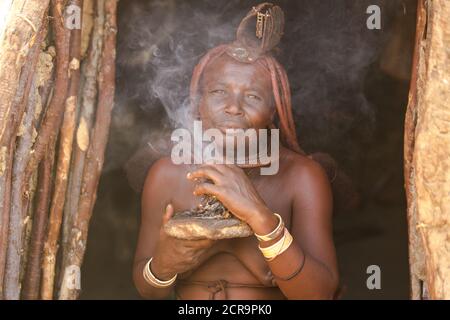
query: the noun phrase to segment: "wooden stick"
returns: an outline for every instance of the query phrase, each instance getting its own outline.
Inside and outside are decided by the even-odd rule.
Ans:
[[[49,142],[52,139],[58,134],[64,112],[64,104],[67,92],[69,80],[69,55],[70,33],[68,29],[64,27],[64,16],[65,0],[52,0],[53,25],[54,29],[57,55],[56,60],[56,77],[54,91],[49,107],[45,114],[35,143],[33,147],[33,153],[25,172],[26,182],[36,169],[43,156]]]
[[[44,159],[39,166],[38,183],[36,199],[36,206],[33,220],[30,243],[26,268],[23,281],[22,298],[29,300],[34,300],[39,298],[39,294],[41,274],[41,259],[47,225],[49,204],[51,194],[52,176],[54,161],[55,146],[54,142],[50,142]],[[48,73],[43,78],[45,79],[40,79],[44,83],[40,83],[41,87],[39,91],[43,108],[41,113],[48,108],[48,97],[50,93],[50,88],[54,82],[54,67],[47,71]],[[37,118],[34,120],[39,121],[39,115],[35,114]],[[49,48],[48,52],[53,56],[53,53]]]
[[[96,3],[96,16],[87,58],[82,67],[84,79],[84,84],[81,95],[80,113],[76,137],[76,142],[73,147],[73,154],[67,193],[64,212],[63,223],[63,231],[62,235],[63,241],[63,256],[61,268],[63,271],[67,265],[67,256],[68,252],[67,247],[69,232],[73,222],[73,218],[77,212],[84,166],[86,154],[89,143],[89,131],[91,130],[94,116],[94,110],[97,97],[97,81],[99,66],[99,61],[102,50],[103,44],[104,14],[104,0],[98,0]]]
[[[23,173],[28,157],[29,152],[31,145],[31,135],[26,134],[24,139],[19,139],[19,144],[17,152],[14,156],[15,162],[12,175],[12,195],[8,195],[8,199],[12,199],[13,205],[10,212],[8,242],[4,281],[4,299],[19,299],[20,295],[20,283],[19,279],[21,260],[23,223],[24,213],[22,209],[22,195],[25,188],[23,182]],[[11,143],[16,140],[16,135],[18,128],[22,121],[22,117],[26,106],[30,108],[34,108],[35,103],[34,99],[35,95],[35,88],[30,92],[32,85],[32,81],[40,51],[40,45],[47,33],[46,23],[37,34],[35,45],[32,48],[30,64],[26,66],[30,69],[24,69],[25,74],[28,78],[24,87],[22,94],[22,100],[13,113],[14,117],[11,125],[6,128],[4,136],[5,140],[10,139]],[[34,117],[34,111],[31,112],[28,121],[32,121]],[[30,104],[28,101],[29,96],[33,99]]]
[[[30,246],[32,229],[32,225],[34,217],[35,208],[35,204],[34,200],[37,188],[38,170],[36,170],[31,177],[30,181],[27,185],[31,188],[25,191],[29,194],[29,201],[25,203],[23,207],[26,209],[22,212],[26,213],[23,224],[24,224],[23,236],[22,257],[19,280],[21,284],[21,296],[22,296],[24,277],[25,277],[26,267],[28,263],[28,259]]]
[[[45,114],[52,96],[55,78],[55,57],[56,53],[55,52],[54,47],[49,47],[45,53],[52,57],[52,64],[50,73],[45,75],[46,79],[41,79],[42,83],[40,85],[39,92],[41,99],[41,104],[43,109],[36,120],[37,120],[36,125],[36,130],[39,131],[40,124],[44,114]]]
[[[63,279],[59,299],[77,299],[80,288],[72,286],[73,280],[73,272],[79,269],[82,263],[86,246],[88,227],[96,197],[96,193],[101,172],[104,160],[104,152],[106,147],[111,119],[111,113],[114,102],[115,80],[115,57],[116,53],[115,49],[117,28],[116,21],[117,0],[105,0],[105,6],[106,20],[104,38],[104,47],[101,59],[101,67],[99,75],[99,96],[95,122],[92,134],[92,142],[89,146],[87,156],[87,161],[84,169],[78,213],[74,221],[69,244],[69,252],[68,256],[69,264],[64,271]]]
[[[1,200],[2,208],[0,243],[0,299],[4,299],[4,294],[3,285],[5,273],[8,239],[9,219],[11,190],[12,168],[12,162],[14,150],[14,140],[12,140],[9,146],[4,148],[5,153],[4,158],[4,164],[3,173],[0,179],[1,186],[3,191],[3,196]]]
[[[426,22],[426,17],[425,0],[418,0],[417,9],[415,45],[412,63],[412,68],[409,93],[408,102],[405,118],[404,139],[404,171],[405,187],[407,202],[407,210],[409,229],[409,242],[410,252],[409,256],[411,285],[410,294],[412,299],[422,299],[422,287],[421,283],[425,276],[425,259],[423,247],[416,229],[417,221],[415,211],[415,190],[412,177],[413,171],[412,167],[417,117],[417,102],[418,84],[419,62],[421,54]]]
[[[37,30],[40,30],[44,15],[47,11],[49,0],[14,0],[10,10],[7,25],[1,44],[2,52],[0,58],[0,141],[4,141],[4,133],[9,125],[10,115],[14,108],[13,101],[17,91],[22,67],[26,62],[31,48],[35,41]]]
[[[68,172],[69,172],[73,138],[75,126],[78,89],[79,89],[80,69],[79,71],[81,48],[81,29],[75,29],[71,31],[70,66],[70,82],[68,98],[66,100],[66,106],[63,123],[61,129],[60,142],[54,192],[50,211],[48,235],[44,248],[44,258],[42,267],[43,271],[41,294],[42,299],[52,299],[54,286],[55,274],[56,257],[58,249],[58,242],[62,220],[67,183]],[[70,3],[82,7],[82,0],[72,0]]]
[[[49,143],[49,148],[43,161],[39,167],[39,184],[37,190],[37,202],[35,216],[33,220],[33,224],[29,254],[28,263],[24,279],[24,283],[22,295],[23,298],[29,300],[35,300],[39,298],[39,293],[41,274],[41,262],[44,243],[45,232],[48,219],[48,210],[50,202],[52,179],[52,173],[54,162],[54,158],[55,152],[53,143]]]
[[[24,237],[27,211],[22,200],[23,193],[27,193],[27,199],[30,199],[30,189],[25,189],[23,173],[31,150],[33,130],[33,121],[35,118],[35,110],[37,99],[37,74],[35,73],[33,79],[26,110],[18,135],[13,161],[11,201],[9,235],[10,233],[10,241],[8,249],[7,264],[5,287],[6,291],[5,297],[9,299],[15,299],[16,295],[20,294],[20,280],[19,276],[23,263],[25,242]],[[30,188],[31,184],[25,184]]]
[[[7,178],[9,171],[7,172],[12,165],[12,154],[11,146],[15,145],[15,140],[16,132],[21,120],[26,104],[24,97],[28,98],[28,93],[31,86],[31,77],[38,59],[37,54],[37,45],[35,45],[32,53],[28,56],[28,60],[25,64],[22,70],[14,102],[15,107],[13,109],[10,116],[10,125],[7,127],[0,145],[1,164],[0,171],[0,201],[2,218],[0,222],[0,297],[2,297],[4,276],[6,260],[6,256],[8,240],[10,205],[10,187],[11,179]]]
[[[449,155],[450,145],[450,57],[447,46],[450,42],[450,1],[425,1],[428,20],[426,24],[426,36],[423,41],[423,50],[419,60],[417,103],[417,121],[414,134],[414,150],[412,166],[413,173],[411,187],[414,193],[412,214],[416,222],[409,231],[419,234],[425,258],[425,278],[422,283],[427,299],[450,300],[450,224],[449,214],[450,210],[450,159]],[[417,248],[410,244],[411,253],[417,252]]]

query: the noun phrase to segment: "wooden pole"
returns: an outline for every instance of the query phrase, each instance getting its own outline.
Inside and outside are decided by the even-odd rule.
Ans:
[[[52,0],[51,4],[53,17],[53,26],[55,35],[56,53],[56,75],[54,91],[50,104],[44,116],[36,141],[33,146],[33,152],[25,172],[26,181],[37,168],[39,163],[43,157],[48,145],[49,141],[54,140],[58,133],[63,118],[65,102],[69,81],[69,56],[70,34],[69,29],[65,28],[64,13],[66,1],[62,0]]]
[[[416,216],[415,188],[413,184],[414,178],[412,169],[415,135],[415,129],[417,118],[417,94],[419,82],[424,80],[418,78],[420,56],[423,55],[423,42],[425,34],[426,15],[425,4],[425,0],[418,0],[417,5],[416,30],[414,51],[412,63],[412,67],[408,103],[405,119],[404,140],[404,168],[405,188],[407,200],[407,207],[409,247],[410,283],[410,294],[412,299],[421,299],[422,295],[422,286],[421,284],[425,277],[425,253],[420,239],[415,227],[417,223]]]
[[[27,183],[31,177],[31,173],[27,180],[24,175],[24,170],[30,153],[31,141],[31,132],[28,132],[22,139],[18,139],[18,146],[15,148],[16,135],[18,134],[19,127],[22,123],[22,118],[27,106],[30,112],[24,120],[29,120],[29,123],[25,123],[25,126],[31,127],[31,123],[34,117],[34,113],[36,89],[32,85],[35,80],[34,74],[39,56],[41,43],[48,32],[45,23],[39,31],[30,55],[30,61],[26,66],[29,70],[25,68],[23,73],[25,84],[23,90],[18,91],[17,100],[21,102],[15,107],[12,113],[12,120],[4,132],[2,145],[7,141],[11,144],[14,156],[11,160],[14,160],[12,179],[11,195],[6,196],[13,203],[5,204],[3,214],[9,214],[9,219],[6,262],[4,280],[4,299],[19,299],[20,295],[20,282],[19,278],[21,267],[21,262],[23,247],[23,241],[24,219],[27,211],[23,209],[22,195],[27,194],[29,188]]]
[[[0,40],[0,46],[2,49],[0,55],[0,98],[0,137],[0,141],[3,140],[4,133],[9,123],[10,114],[13,108],[13,100],[17,92],[19,79],[22,67],[26,62],[37,33],[41,28],[44,16],[47,11],[49,0],[15,0],[12,4],[6,24],[5,32]]]
[[[54,162],[54,156],[55,152],[53,143],[51,143],[44,159],[39,168],[39,184],[37,190],[37,202],[30,243],[29,259],[24,279],[24,285],[22,295],[23,299],[30,300],[35,300],[39,298],[41,274],[41,261],[45,237],[45,233],[48,221],[48,212],[50,200],[52,181],[52,174]]]
[[[448,1],[429,0],[419,2],[418,23],[418,32],[416,41],[415,72],[412,81],[408,110],[405,126],[405,169],[410,241],[409,245],[412,283],[412,299],[450,299],[450,155],[450,56],[447,51],[450,40],[450,5]],[[423,31],[426,23],[426,33]]]
[[[34,215],[32,220],[32,224],[26,268],[22,283],[22,299],[34,300],[39,298],[39,293],[41,274],[41,260],[48,219],[49,200],[51,195],[52,178],[54,155],[54,143],[50,143],[44,159],[40,164],[38,175],[38,182],[36,200],[36,204],[33,209]],[[54,58],[55,56],[54,47],[50,46],[47,51],[41,53],[40,65],[38,65],[38,70],[40,81],[39,93],[41,98],[41,103],[42,113],[48,108],[48,98],[53,85],[54,69]],[[40,115],[36,114],[37,120],[40,120]],[[39,124],[36,125],[38,130]]]
[[[80,288],[74,288],[70,282],[72,275],[66,270],[80,269],[85,251],[89,223],[96,198],[96,194],[102,168],[114,101],[116,26],[117,0],[86,0],[87,6],[83,8],[83,0],[51,0],[53,32],[48,40],[54,43],[56,48],[49,47],[47,53],[42,52],[47,36],[46,17],[49,1],[16,0],[10,5],[9,20],[2,30],[0,65],[0,83],[7,85],[5,90],[0,92],[0,298],[13,299],[53,299],[58,285],[55,279],[57,270],[61,269],[61,288],[59,297],[63,299],[76,299]],[[66,9],[68,4],[83,10],[87,15],[91,14],[95,4],[96,15],[95,24],[70,31],[65,22]],[[80,91],[80,64],[90,38],[88,57],[83,64],[83,87]],[[52,56],[56,56],[54,77],[49,76],[53,73]],[[62,260],[58,259],[58,249],[62,243]],[[19,49],[19,54],[13,62],[13,53]],[[42,82],[42,76],[47,71],[46,80]],[[47,54],[48,61],[40,61]],[[35,187],[38,191],[33,202]],[[78,104],[82,110],[77,111]]]
[[[99,90],[98,95],[98,104],[94,126],[92,132],[92,141],[89,145],[87,153],[86,163],[84,168],[78,212],[74,218],[73,225],[70,231],[70,238],[68,244],[68,266],[64,271],[59,299],[77,299],[80,289],[72,285],[74,273],[79,269],[83,261],[84,254],[86,247],[88,228],[93,208],[96,198],[96,193],[101,172],[104,160],[104,154],[108,138],[109,128],[111,120],[111,113],[114,103],[115,81],[115,65],[117,24],[116,20],[117,0],[105,0],[105,13],[104,48],[101,56],[98,86]]]
[[[65,103],[64,119],[61,128],[60,141],[56,171],[55,186],[50,212],[48,233],[44,249],[43,272],[43,278],[41,292],[42,299],[52,299],[55,279],[56,256],[58,251],[58,243],[63,216],[63,211],[66,194],[68,176],[69,172],[73,138],[75,126],[77,101],[80,76],[81,34],[81,29],[73,29],[71,32],[70,57],[69,71],[70,75],[70,83],[68,92],[68,96]],[[82,8],[82,0],[71,0],[70,4]]]
[[[104,11],[104,0],[97,0],[95,7],[96,14],[87,57],[82,66],[82,71],[84,79],[84,83],[80,99],[80,111],[73,152],[72,161],[68,186],[66,203],[64,211],[63,242],[63,250],[62,271],[67,267],[68,243],[69,236],[74,217],[77,213],[84,167],[85,163],[87,150],[90,142],[90,133],[93,124],[95,108],[97,100],[97,86],[100,58],[103,46],[103,33],[105,20]]]

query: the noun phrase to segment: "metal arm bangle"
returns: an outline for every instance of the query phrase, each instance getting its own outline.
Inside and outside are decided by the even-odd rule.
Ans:
[[[146,264],[143,271],[143,276],[146,282],[152,286],[158,288],[165,288],[170,286],[174,283],[177,278],[177,274],[172,278],[168,280],[161,280],[156,277],[152,272],[150,266],[153,257],[149,259],[149,260]]]
[[[265,235],[260,235],[255,233],[255,235],[259,241],[270,241],[275,239],[283,232],[284,228],[284,223],[280,215],[276,213],[273,214],[279,219],[279,222],[275,229],[269,233]]]
[[[299,274],[300,274],[304,267],[306,260],[306,255],[304,251],[303,252],[303,258],[302,262],[299,267],[295,272],[290,275],[286,277],[281,277],[276,275],[272,273],[275,279],[283,281],[288,281],[292,279],[298,275]]]

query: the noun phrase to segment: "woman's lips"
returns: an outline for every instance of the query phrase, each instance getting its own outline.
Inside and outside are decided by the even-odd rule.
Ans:
[[[221,123],[216,125],[216,128],[225,133],[227,129],[236,130],[234,129],[238,129],[247,130],[248,129],[245,125],[237,123]]]

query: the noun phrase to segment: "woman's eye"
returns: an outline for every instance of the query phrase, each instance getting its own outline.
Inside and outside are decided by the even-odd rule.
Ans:
[[[257,100],[261,100],[262,99],[258,96],[253,94],[248,94],[247,96],[248,98]]]
[[[213,94],[224,95],[225,93],[225,91],[221,89],[216,89],[218,90],[213,90],[209,92]]]

